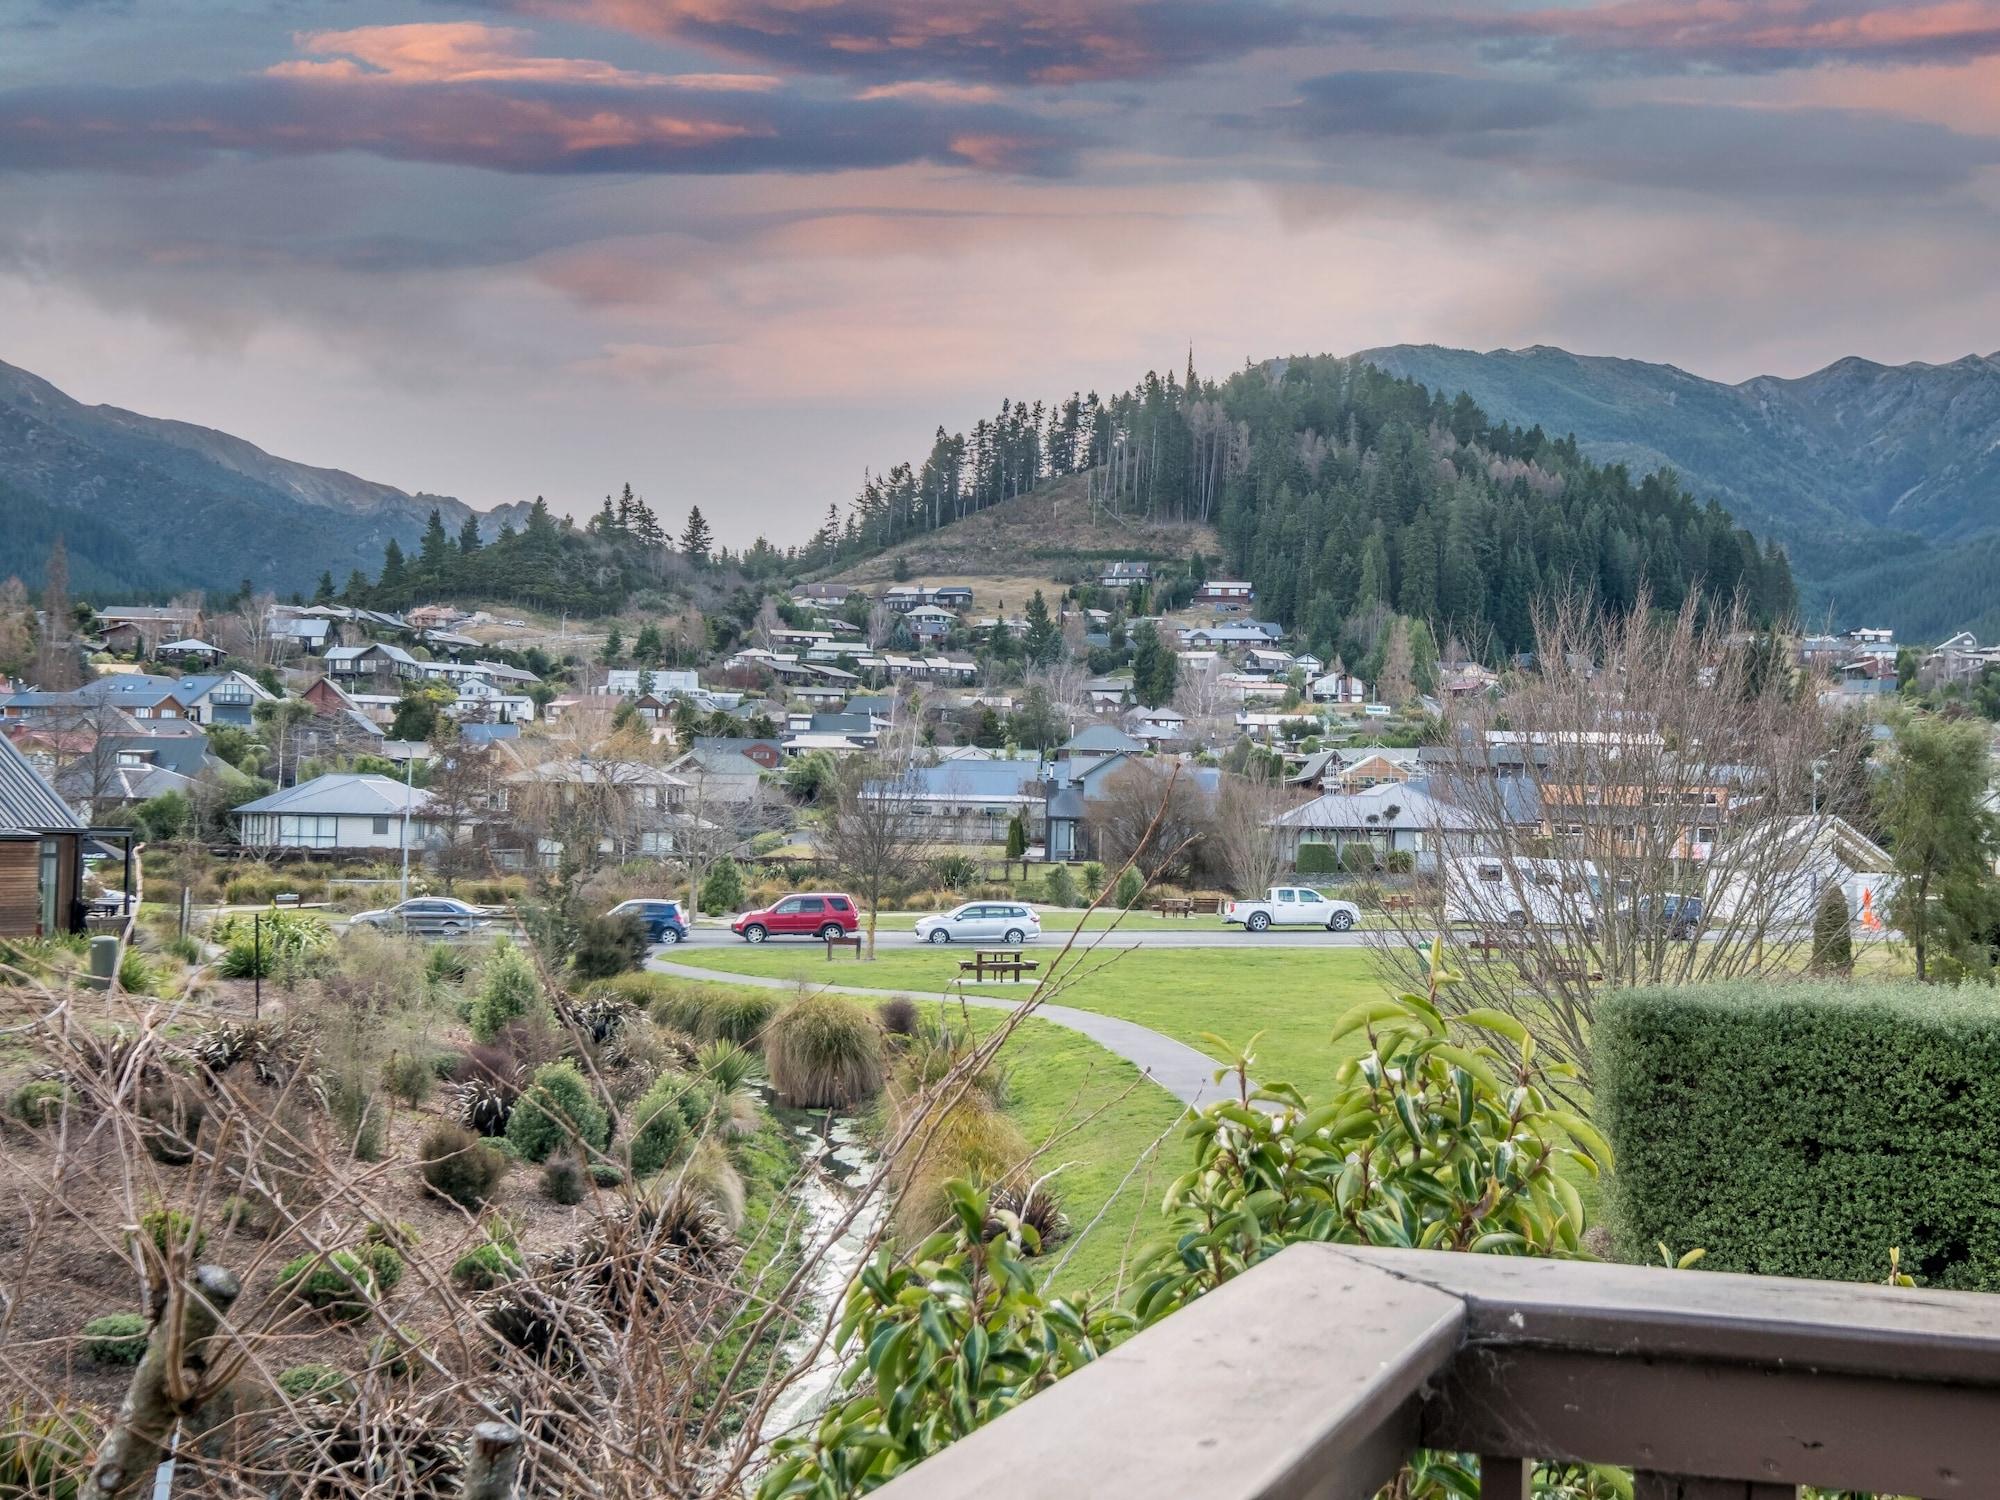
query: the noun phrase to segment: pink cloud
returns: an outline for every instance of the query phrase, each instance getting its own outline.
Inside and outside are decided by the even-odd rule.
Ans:
[[[772,75],[715,73],[672,75],[635,71],[598,60],[541,56],[531,52],[536,39],[529,31],[470,22],[446,22],[374,26],[299,34],[294,42],[313,57],[282,62],[266,70],[270,76],[330,83],[368,82],[420,84],[521,83],[626,88],[670,86],[711,91],[760,91],[778,87],[781,81]]]
[[[940,80],[908,80],[865,88],[857,96],[861,100],[906,99],[948,103],[987,103],[999,100],[1001,91],[989,85],[969,85]]]
[[[1946,59],[2000,50],[2000,4],[1993,0],[1945,0],[1941,3],[1904,5],[1837,5],[1824,0],[1620,0],[1608,5],[1551,8],[1500,18],[1481,17],[1474,23],[1501,35],[1540,36],[1580,50],[1630,54],[1728,67],[1788,66],[1811,61],[1877,62],[1921,58]]]

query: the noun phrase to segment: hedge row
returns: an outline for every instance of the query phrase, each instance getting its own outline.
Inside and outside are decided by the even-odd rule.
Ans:
[[[1890,1247],[1900,1247],[1903,1266],[1929,1286],[2000,1291],[2000,1013],[1990,990],[1875,983],[1748,982],[1608,995],[1599,1013],[1593,1051],[1598,1115],[1617,1153],[1610,1195],[1611,1223],[1621,1259],[1653,1259],[1661,1242],[1677,1254],[1703,1247],[1709,1269],[1840,1280],[1881,1280],[1888,1274]]]

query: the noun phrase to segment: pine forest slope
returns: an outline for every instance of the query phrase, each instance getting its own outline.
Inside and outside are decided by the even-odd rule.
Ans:
[[[2000,545],[2000,356],[1970,356],[1945,364],[1886,365],[1849,357],[1796,380],[1763,375],[1736,385],[1713,382],[1668,365],[1578,355],[1546,346],[1485,352],[1406,345],[1365,351],[1360,358],[1454,396],[1462,391],[1496,419],[1576,435],[1584,455],[1640,473],[1671,467],[1696,494],[1718,496],[1749,526],[1784,543],[1797,570],[1806,614],[1842,625],[1887,624],[1920,639],[1971,627],[1988,639],[2000,634],[2000,574],[1993,568]]]

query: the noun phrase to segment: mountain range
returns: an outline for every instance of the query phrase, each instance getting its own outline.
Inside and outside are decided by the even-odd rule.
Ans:
[[[1811,624],[1886,624],[1918,639],[1965,628],[2000,637],[2000,355],[1890,366],[1850,356],[1800,378],[1761,376],[1734,385],[1712,381],[1666,364],[1582,355],[1544,346],[1479,353],[1427,344],[1367,349],[1355,357],[1453,396],[1464,391],[1493,418],[1577,438],[1587,456],[1641,473],[1672,467],[1694,494],[1719,498],[1742,524],[1787,546]],[[456,498],[421,493],[279,458],[222,431],[78,402],[35,375],[0,362],[0,511],[7,571],[34,580],[56,534],[65,534],[78,591],[158,594],[188,588],[231,589],[246,576],[283,593],[312,589],[321,572],[376,571],[388,540],[413,548],[434,507],[454,532],[473,511]],[[488,537],[525,507],[479,513]]]
[[[1546,346],[1481,353],[1429,345],[1401,345],[1363,351],[1359,358],[1453,396],[1464,391],[1494,419],[1541,426],[1552,435],[1575,434],[1586,455],[1643,472],[1671,466],[1693,492],[1722,499],[1741,523],[1786,545],[1811,623],[1887,624],[1918,638],[1972,628],[1988,639],[2000,630],[2000,354],[1891,366],[1849,356],[1801,378],[1759,376],[1735,385],[1707,380],[1670,365],[1576,354]]]
[[[229,592],[246,578],[284,594],[312,590],[323,569],[341,583],[353,567],[374,574],[389,539],[410,550],[418,542],[434,507],[454,533],[474,511],[454,497],[410,493],[348,473],[279,458],[224,432],[102,405],[86,406],[26,370],[0,363],[0,535],[6,539],[0,571],[38,580],[54,537],[65,537],[73,589],[92,595],[165,593],[197,588]],[[491,535],[512,510],[481,513],[481,530]]]

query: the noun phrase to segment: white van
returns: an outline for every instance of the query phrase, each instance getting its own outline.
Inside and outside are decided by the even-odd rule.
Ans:
[[[1449,923],[1467,923],[1482,926],[1590,926],[1595,920],[1597,875],[1593,866],[1568,861],[1515,856],[1470,855],[1450,858],[1439,862],[1444,892],[1444,919]]]

